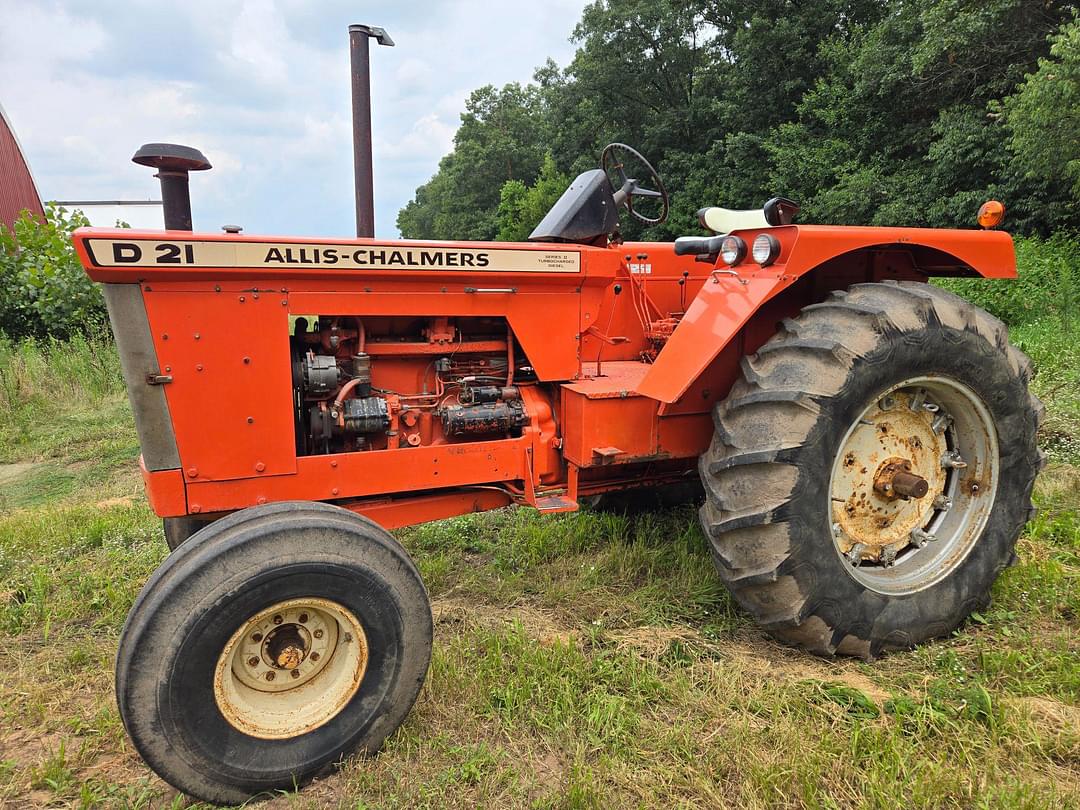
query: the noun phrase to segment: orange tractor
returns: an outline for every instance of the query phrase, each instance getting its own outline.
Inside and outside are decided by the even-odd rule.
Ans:
[[[820,655],[872,656],[948,633],[985,604],[1031,512],[1030,493],[1042,459],[1035,441],[1042,407],[1027,390],[1032,367],[995,318],[928,282],[934,276],[1013,277],[1016,267],[1010,237],[1001,231],[795,225],[796,205],[776,198],[758,212],[703,208],[698,217],[712,235],[636,244],[619,237],[619,211],[653,222],[667,214],[667,191],[646,159],[619,143],[604,149],[601,168],[579,175],[524,244],[270,237],[191,232],[186,172],[210,166],[196,150],[156,143],[140,150],[135,160],[159,168],[168,230],[80,229],[73,238],[81,261],[104,290],[140,439],[145,487],[173,551],[142,590],[123,629],[116,666],[116,691],[123,722],[138,752],[167,782],[206,801],[231,802],[300,782],[354,750],[375,751],[406,717],[424,681],[433,642],[428,593],[412,561],[388,529],[517,504],[554,514],[630,491],[705,492],[699,516],[720,576],[741,606],[775,637]]]

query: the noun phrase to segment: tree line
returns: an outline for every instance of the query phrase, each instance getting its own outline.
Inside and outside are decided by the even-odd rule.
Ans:
[[[664,239],[696,231],[694,212],[705,204],[749,209],[778,194],[802,203],[801,222],[970,228],[979,204],[992,197],[1007,203],[1009,231],[1040,236],[1075,229],[1080,211],[1080,27],[1076,4],[1047,0],[666,0],[599,0],[586,7],[572,35],[578,51],[565,69],[548,60],[529,83],[482,87],[470,94],[452,150],[397,217],[403,237],[438,239],[523,239],[576,173],[595,166],[602,145],[616,140],[635,146],[654,163],[672,195],[669,222],[648,229],[630,223],[623,231],[633,238]]]

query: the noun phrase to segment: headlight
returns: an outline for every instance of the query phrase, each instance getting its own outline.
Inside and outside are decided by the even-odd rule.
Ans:
[[[781,247],[779,242],[776,238],[769,234],[760,234],[755,239],[753,245],[752,252],[753,260],[763,267],[773,264],[779,256]]]
[[[733,266],[739,263],[746,256],[746,244],[743,239],[737,236],[728,236],[723,239],[721,245],[720,256],[727,265]]]

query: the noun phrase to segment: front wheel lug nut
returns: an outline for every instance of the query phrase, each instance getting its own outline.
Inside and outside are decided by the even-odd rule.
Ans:
[[[273,681],[275,678],[275,673],[272,671],[268,671],[265,676],[266,681]]]
[[[257,667],[259,662],[259,658],[254,656],[253,656],[248,659],[249,666],[253,667]]]
[[[307,622],[309,617],[307,613],[301,613],[298,618],[298,621],[302,624]]]
[[[294,669],[292,670],[291,671],[291,677],[295,679],[300,677],[300,673],[298,669]]]
[[[263,637],[261,633],[255,633],[252,637],[252,641],[256,643],[261,642]]]
[[[315,661],[319,660],[320,656],[321,655],[317,652],[312,652],[310,655],[311,661]]]
[[[313,632],[313,636],[317,639],[321,639],[323,636],[323,630],[321,629],[317,629]]]
[[[283,621],[283,617],[280,615],[275,615],[272,620],[275,625],[280,625]]]

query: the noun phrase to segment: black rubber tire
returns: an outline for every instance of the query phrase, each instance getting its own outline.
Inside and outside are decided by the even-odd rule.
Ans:
[[[950,633],[973,612],[987,607],[991,584],[1013,559],[1016,540],[1033,513],[1030,495],[1043,459],[1035,439],[1044,408],[1027,390],[1033,367],[1026,356],[1008,343],[1007,329],[1000,321],[946,290],[916,282],[858,284],[804,310],[742,364],[742,376],[714,412],[715,436],[699,467],[707,498],[699,513],[719,574],[739,604],[774,637],[820,655],[842,654],[868,658]],[[833,463],[846,430],[879,392],[910,377],[929,373],[942,374],[964,383],[984,401],[998,429],[1000,475],[995,504],[984,529],[968,556],[948,577],[923,591],[890,597],[868,589],[849,574],[833,547],[828,490]]]
[[[138,753],[164,780],[180,790],[205,801],[232,805],[267,791],[294,788],[355,750],[374,753],[407,716],[422,686],[431,657],[432,619],[428,596],[417,570],[401,545],[373,522],[341,508],[318,503],[284,502],[246,509],[209,525],[171,554],[151,577],[135,601],[121,635],[116,664],[116,696],[124,725]],[[311,732],[281,741],[251,737],[230,725],[219,710],[213,692],[213,674],[220,651],[243,620],[274,603],[304,595],[330,599],[350,610],[361,621],[368,640],[368,662],[360,689],[338,715]]]
[[[642,488],[611,492],[589,497],[582,501],[585,506],[592,511],[632,516],[647,512],[664,510],[690,503],[702,503],[703,491],[700,481],[695,477],[678,483],[649,488]]]
[[[165,540],[170,551],[174,551],[198,531],[211,523],[213,519],[202,519],[192,516],[164,518],[162,522]]]

